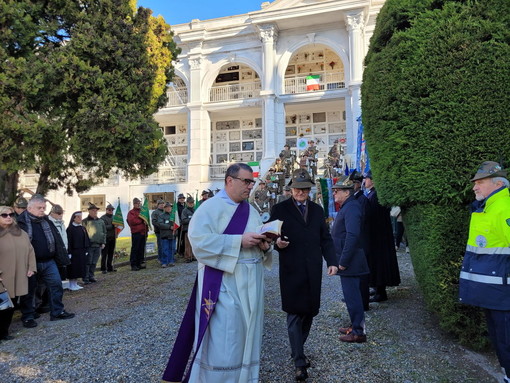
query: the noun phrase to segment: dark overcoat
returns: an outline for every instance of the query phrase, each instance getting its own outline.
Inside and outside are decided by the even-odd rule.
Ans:
[[[359,276],[368,274],[369,270],[361,239],[361,232],[363,216],[361,207],[358,201],[354,196],[350,196],[343,204],[338,212],[332,227],[331,233],[335,246],[338,264],[346,268],[345,270],[339,270],[338,274],[345,276]]]
[[[314,316],[318,314],[320,306],[321,286],[323,267],[323,257],[326,261],[327,266],[337,266],[333,241],[326,223],[323,209],[316,203],[308,201],[305,216],[302,215],[292,197],[275,205],[272,209],[270,220],[283,220],[282,235],[288,237],[289,244],[286,248],[280,249],[275,245],[275,249],[279,252],[279,264],[280,288],[282,300],[282,310],[290,314],[310,315]]]
[[[381,205],[378,200],[376,190],[372,189],[368,196],[367,222],[369,230],[369,238],[368,261],[370,272],[370,285],[374,287],[381,286],[398,286],[400,283],[400,276],[394,241],[393,232],[390,215],[390,209]]]
[[[71,223],[67,228],[69,252],[71,255],[71,263],[67,268],[68,279],[73,279],[84,278],[86,275],[87,251],[90,246],[90,241],[86,229],[82,226],[76,226]]]

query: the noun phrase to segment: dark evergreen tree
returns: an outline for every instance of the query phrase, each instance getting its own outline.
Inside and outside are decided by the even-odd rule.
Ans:
[[[483,343],[480,336],[484,321],[477,310],[457,303],[458,276],[467,238],[469,217],[469,204],[474,198],[469,180],[483,160],[499,161],[510,167],[510,91],[510,0],[387,0],[379,15],[367,57],[362,89],[363,122],[366,129],[367,144],[380,201],[388,205],[400,205],[405,210],[404,219],[416,275],[430,308],[439,314],[442,326],[455,334],[466,343],[473,344],[473,338]]]
[[[151,115],[166,101],[165,86],[171,79],[171,60],[177,49],[173,43],[168,25],[160,18],[152,18],[150,10],[140,8],[137,13],[131,0],[88,0],[22,1],[0,0],[0,128],[0,162],[7,181],[21,171],[34,168],[40,176],[37,192],[44,194],[50,189],[65,187],[69,192],[86,190],[116,170],[128,177],[146,176],[154,172],[167,154],[167,146],[161,131]],[[12,197],[12,185],[10,191],[5,188],[1,199],[5,201]]]

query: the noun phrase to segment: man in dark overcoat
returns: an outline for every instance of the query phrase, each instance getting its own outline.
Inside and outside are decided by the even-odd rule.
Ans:
[[[295,380],[304,381],[308,378],[307,369],[309,362],[304,353],[304,344],[307,340],[314,316],[318,315],[320,304],[323,257],[328,265],[328,275],[336,275],[338,270],[333,241],[325,220],[324,209],[309,199],[309,194],[313,183],[308,172],[301,169],[295,171],[289,184],[292,193],[292,197],[274,206],[269,220],[282,220],[281,237],[275,242],[275,249],[279,252],[280,266],[279,271],[282,302],[282,308],[287,314],[287,325],[291,349],[291,355],[296,368]]]
[[[360,286],[362,277],[370,273],[361,240],[362,216],[361,206],[354,196],[354,182],[343,176],[332,188],[334,199],[340,206],[339,210],[332,227],[332,235],[336,250],[343,294],[351,322],[351,326],[340,330],[344,335],[339,336],[341,341],[361,343],[366,342],[364,309]]]
[[[369,241],[368,260],[370,272],[370,285],[376,289],[376,294],[370,298],[370,302],[379,302],[388,300],[386,289],[387,286],[398,286],[401,281],[394,243],[393,231],[391,223],[390,213],[390,209],[381,205],[378,199],[370,170],[365,177],[365,187],[369,203],[367,211],[367,216],[369,232]]]

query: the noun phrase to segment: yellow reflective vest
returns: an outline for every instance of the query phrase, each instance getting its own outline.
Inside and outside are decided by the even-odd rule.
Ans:
[[[497,310],[510,310],[510,198],[509,189],[505,187],[490,195],[480,209],[472,213],[471,217],[468,241],[460,275],[459,288],[459,299],[461,303]]]

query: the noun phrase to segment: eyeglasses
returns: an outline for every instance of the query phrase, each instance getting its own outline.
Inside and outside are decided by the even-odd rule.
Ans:
[[[15,217],[16,214],[14,213],[4,213],[0,214],[0,216],[3,218],[11,217],[11,218]]]
[[[255,184],[256,181],[252,179],[249,179],[236,177],[230,176],[234,179],[240,180],[247,186]]]

